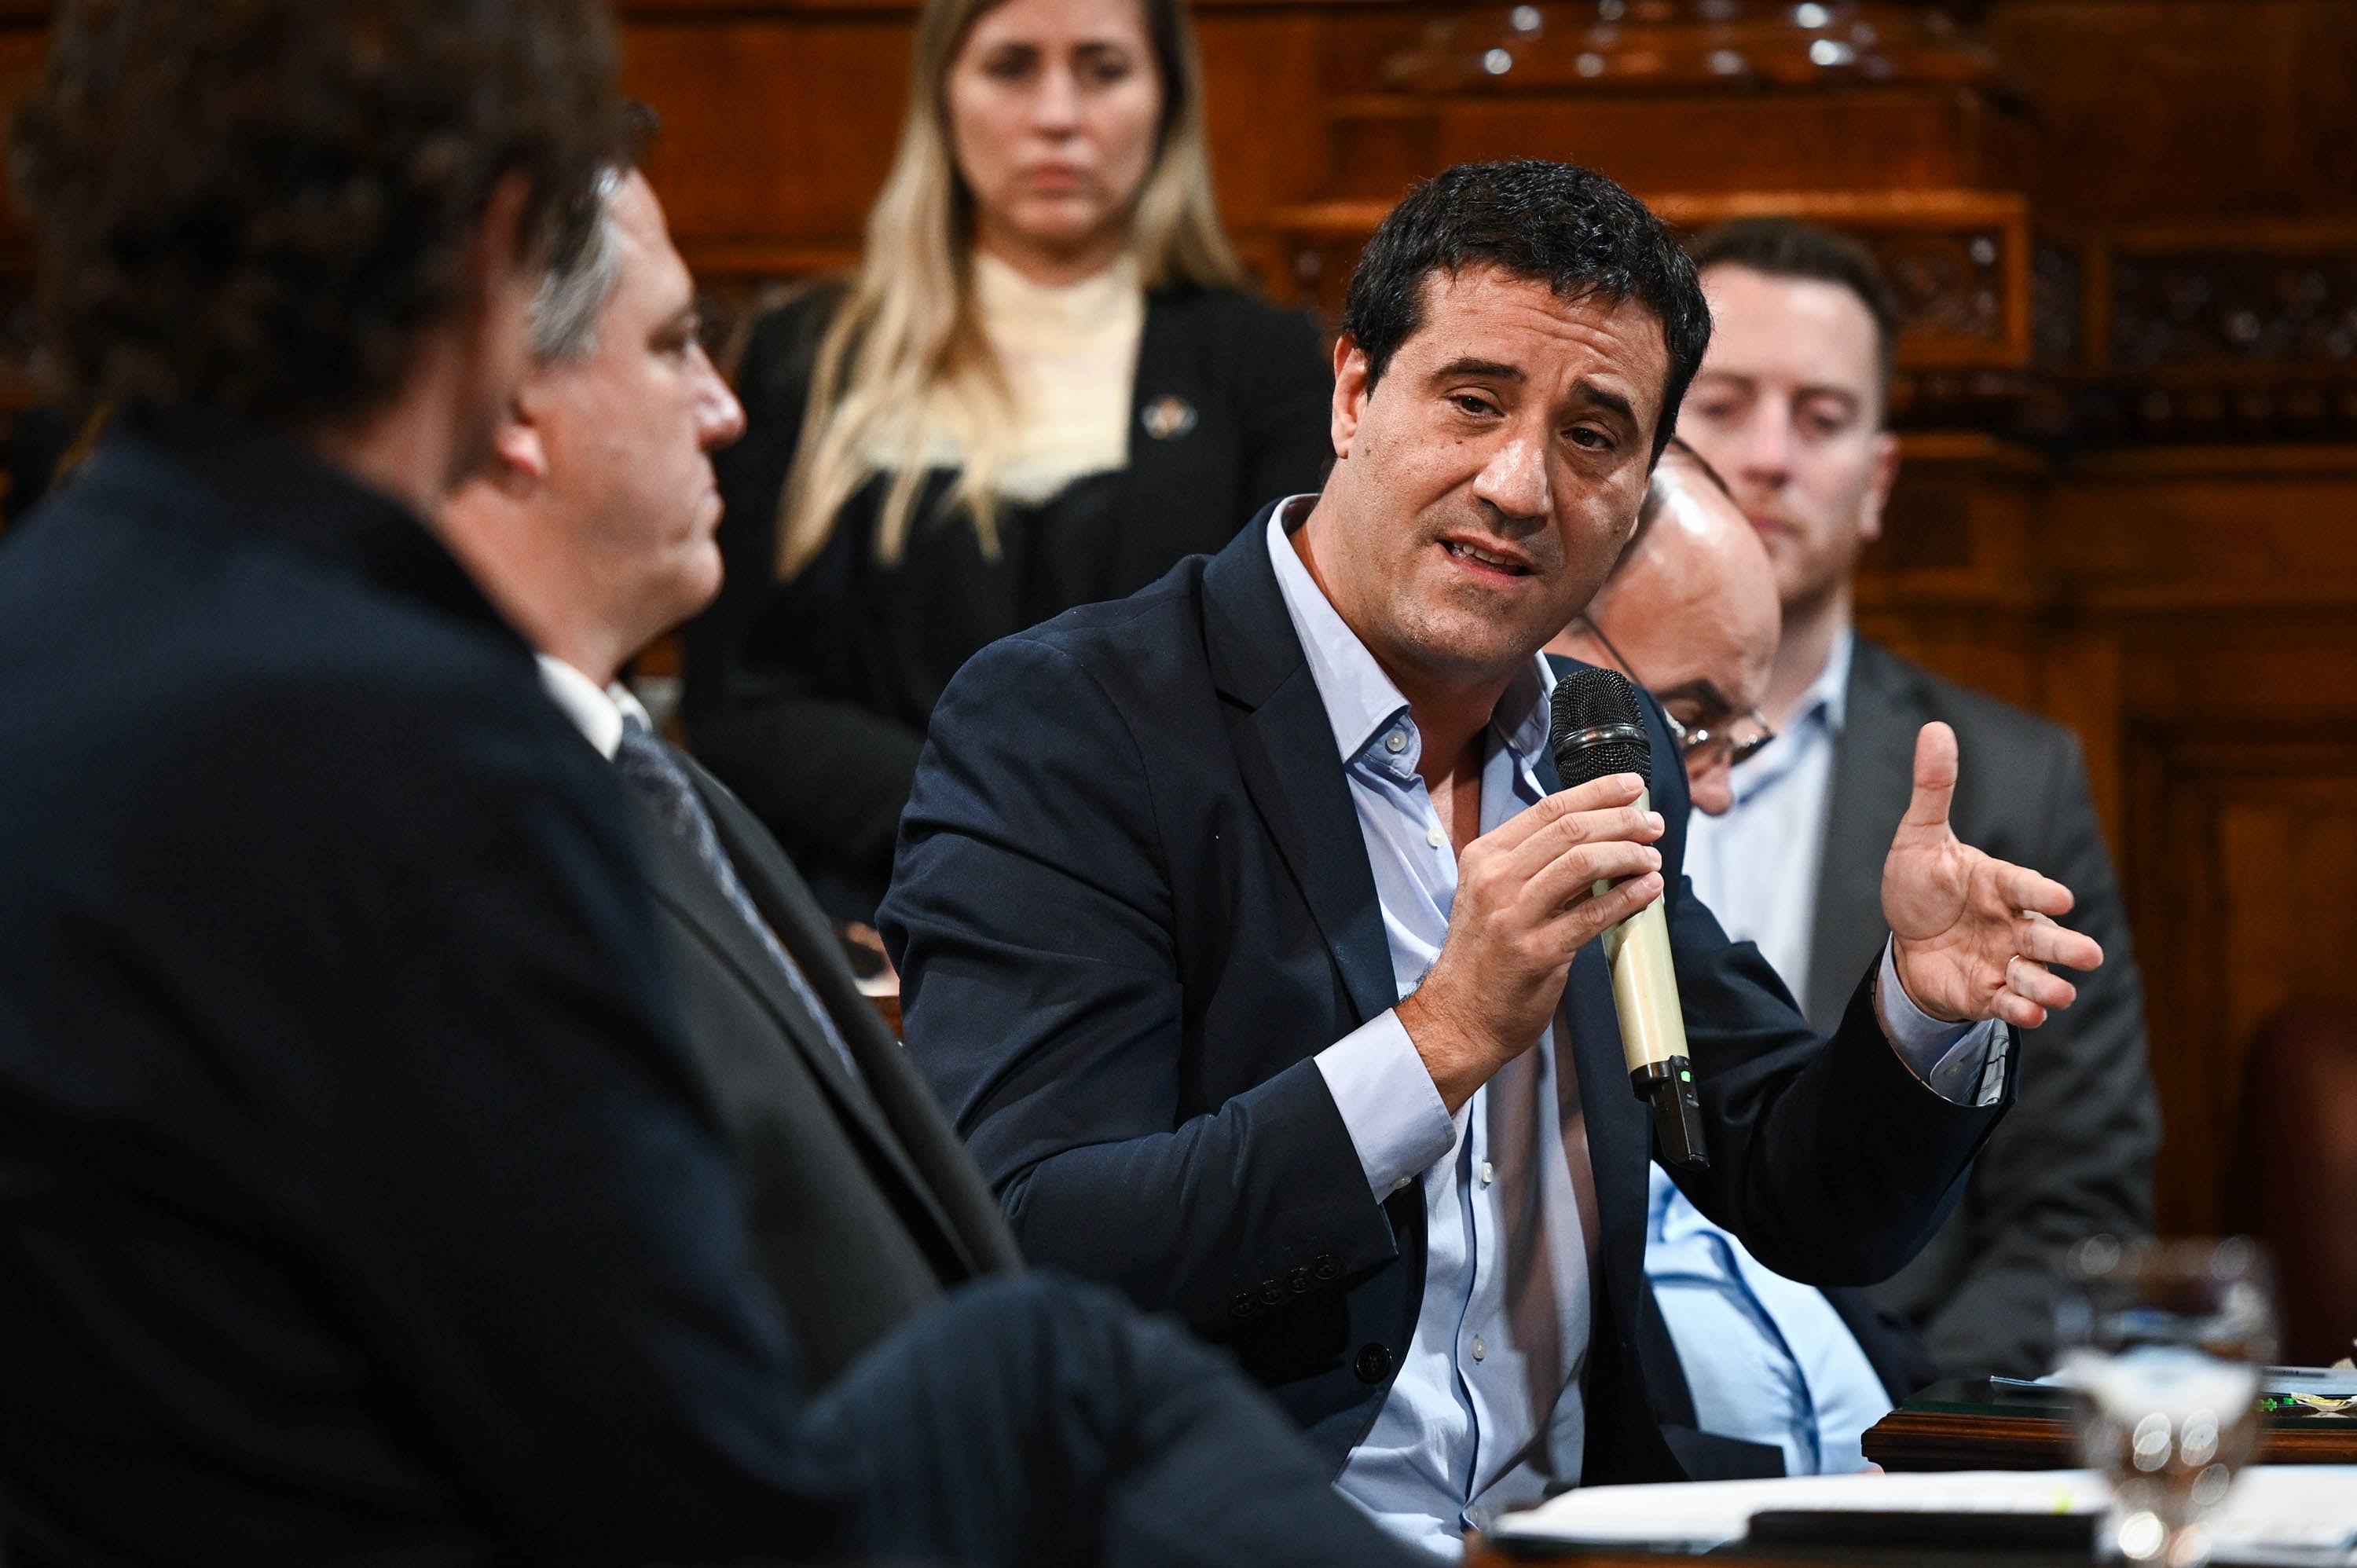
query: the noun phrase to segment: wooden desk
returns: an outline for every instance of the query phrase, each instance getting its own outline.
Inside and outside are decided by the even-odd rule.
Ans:
[[[1889,1471],[2068,1468],[2077,1464],[2068,1403],[2064,1399],[2005,1389],[1994,1391],[1982,1380],[1937,1383],[1868,1430],[1861,1444],[1867,1457]],[[2262,1432],[2259,1462],[2270,1464],[2357,1464],[2357,1420],[2346,1416],[2271,1415]]]

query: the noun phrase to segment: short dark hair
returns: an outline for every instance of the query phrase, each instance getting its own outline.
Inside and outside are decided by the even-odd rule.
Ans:
[[[1437,272],[1455,276],[1471,267],[1494,266],[1515,277],[1545,282],[1560,298],[1640,302],[1658,317],[1671,362],[1652,455],[1657,460],[1674,426],[1678,408],[1707,347],[1711,324],[1695,266],[1661,220],[1611,179],[1577,166],[1536,159],[1456,166],[1417,185],[1381,223],[1361,254],[1346,296],[1341,328],[1366,359],[1371,391],[1396,351],[1421,326],[1426,282]]]
[[[38,232],[40,306],[50,370],[63,396],[132,414],[202,408],[313,430],[380,408],[412,371],[423,335],[463,307],[468,245],[495,185],[512,173],[529,184],[522,240],[555,262],[588,234],[597,176],[619,138],[611,30],[599,0],[70,0],[59,12],[45,76],[17,120],[15,176]]]
[[[1696,239],[1690,250],[1698,272],[1718,264],[1738,265],[1770,277],[1813,280],[1835,285],[1852,293],[1870,314],[1877,332],[1878,366],[1885,412],[1895,376],[1900,314],[1897,299],[1871,252],[1857,241],[1787,215],[1735,219],[1712,227]]]

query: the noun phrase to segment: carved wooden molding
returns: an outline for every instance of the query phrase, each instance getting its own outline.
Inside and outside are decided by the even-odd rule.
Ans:
[[[2028,199],[2012,193],[1946,190],[1872,193],[1764,192],[1725,194],[1655,193],[1647,203],[1674,227],[1690,233],[1742,215],[1791,214],[1853,234],[1876,252],[1902,302],[1901,367],[1914,377],[1945,377],[1955,381],[1954,392],[2008,393],[2032,364],[2032,252]],[[1333,315],[1360,247],[1389,209],[1386,203],[1351,200],[1279,209],[1270,220],[1293,263],[1297,298]],[[1997,382],[1975,379],[2000,372]]]
[[[618,0],[613,8],[622,21],[675,21],[705,18],[736,20],[764,18],[802,19],[832,14],[882,15],[913,18],[920,8],[919,0]],[[1415,0],[1282,0],[1283,9],[1320,9],[1405,6]],[[1271,0],[1189,0],[1197,11],[1243,8],[1270,9]],[[50,7],[38,0],[0,0],[0,6],[34,5],[44,18]]]
[[[1959,26],[1947,6],[1896,0],[1538,0],[1484,6],[1435,17],[1417,44],[1384,62],[1385,85],[1414,93],[1602,92],[1676,91],[1833,90],[1859,85],[1930,84],[1975,88],[2014,95],[1995,54]]]
[[[1901,302],[1902,320],[1894,413],[1913,428],[1979,427],[2062,444],[2357,440],[2357,224],[2343,221],[2186,226],[2071,239],[2036,233],[2029,199],[2016,193],[1963,190],[1879,192],[1652,193],[1649,205],[1688,233],[1738,215],[1792,214],[1847,233],[1875,252]],[[1281,209],[1269,220],[1287,271],[1275,291],[1335,320],[1356,253],[1389,208],[1380,201],[1338,201]]]
[[[2084,329],[2077,355],[2085,375],[2072,421],[2074,428],[2100,439],[2192,441],[2357,438],[2357,223],[2331,221],[2179,225],[2094,237],[2079,245]]]

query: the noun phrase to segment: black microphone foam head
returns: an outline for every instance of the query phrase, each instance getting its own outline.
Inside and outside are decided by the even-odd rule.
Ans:
[[[1635,687],[1617,671],[1583,665],[1564,675],[1555,686],[1552,702],[1550,746],[1566,789],[1613,774],[1632,772],[1651,782],[1651,745]]]

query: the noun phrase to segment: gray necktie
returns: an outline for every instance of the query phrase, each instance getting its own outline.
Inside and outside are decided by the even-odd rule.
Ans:
[[[627,717],[614,762],[624,778],[636,787],[681,841],[687,845],[772,960],[790,988],[810,1014],[826,1042],[851,1073],[855,1083],[865,1084],[845,1039],[799,964],[783,947],[750,897],[722,847],[715,825],[692,780],[659,738],[635,715]]]

